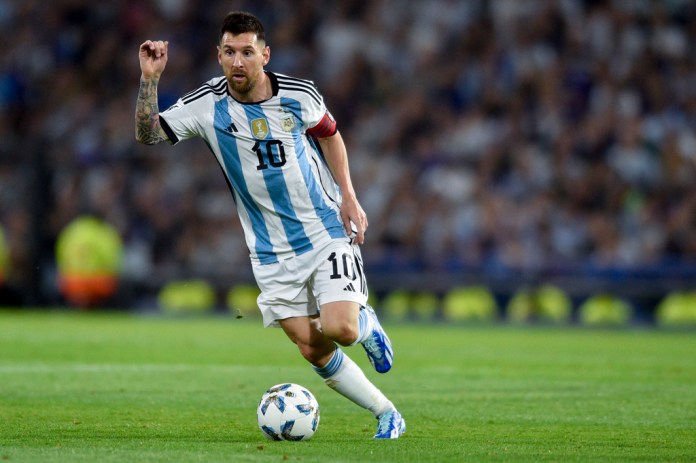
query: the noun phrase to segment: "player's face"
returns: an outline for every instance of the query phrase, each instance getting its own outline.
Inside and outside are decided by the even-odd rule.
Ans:
[[[270,51],[263,41],[259,41],[255,33],[244,33],[237,35],[225,33],[218,48],[218,58],[228,82],[231,91],[236,98],[243,101],[254,101],[254,90],[259,79],[263,72],[263,68],[267,63],[270,56]]]

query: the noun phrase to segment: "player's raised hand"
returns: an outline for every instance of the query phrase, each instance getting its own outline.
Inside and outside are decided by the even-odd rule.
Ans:
[[[164,70],[168,59],[168,41],[156,41],[148,40],[140,45],[139,52],[139,57],[142,76],[145,79],[158,78]]]

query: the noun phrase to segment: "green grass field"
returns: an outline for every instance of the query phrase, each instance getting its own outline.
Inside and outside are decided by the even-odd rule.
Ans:
[[[528,328],[427,325],[386,325],[396,349],[395,366],[386,376],[373,373],[360,347],[344,349],[398,406],[409,424],[404,438],[394,441],[372,440],[377,423],[371,415],[325,387],[279,330],[262,328],[260,321],[228,317],[166,318],[112,314],[77,314],[65,312],[22,312],[0,310],[0,461],[75,462],[412,462],[485,461],[696,461],[696,333],[643,330],[605,331],[570,328]],[[256,428],[255,407],[266,387],[281,382],[298,382],[314,392],[321,406],[321,423],[313,439],[306,442],[270,442]]]

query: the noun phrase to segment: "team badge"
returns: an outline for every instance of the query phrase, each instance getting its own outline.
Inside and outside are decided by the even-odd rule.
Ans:
[[[251,121],[252,132],[256,138],[263,139],[267,137],[269,133],[268,121],[264,118],[258,118]]]
[[[294,129],[296,128],[296,124],[294,115],[290,113],[285,115],[280,118],[280,124],[282,128],[285,132],[290,132]]]

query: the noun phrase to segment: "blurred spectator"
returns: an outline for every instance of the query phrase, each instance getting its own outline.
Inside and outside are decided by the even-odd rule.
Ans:
[[[117,293],[122,259],[122,243],[117,231],[112,225],[94,216],[80,216],[73,220],[59,233],[56,245],[56,258],[58,273],[58,284],[61,294],[68,304],[81,308],[92,308],[106,303]]]

